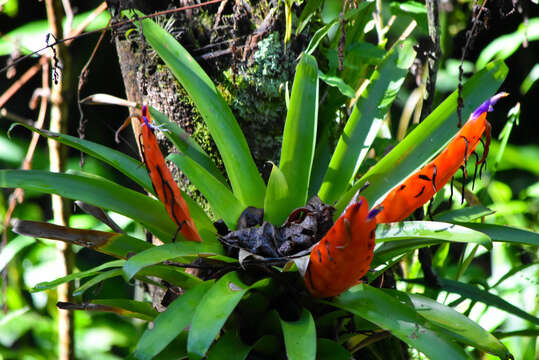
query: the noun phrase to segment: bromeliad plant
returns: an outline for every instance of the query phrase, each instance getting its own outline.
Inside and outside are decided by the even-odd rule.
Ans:
[[[131,217],[165,243],[159,247],[125,234],[75,229],[43,223],[16,220],[13,229],[18,233],[65,241],[91,248],[118,258],[97,268],[36,286],[38,292],[78,278],[93,277],[77,290],[78,294],[109,278],[122,275],[128,280],[136,279],[168,290],[167,310],[158,314],[148,303],[122,299],[94,300],[89,304],[60,304],[65,308],[82,308],[113,312],[154,322],[142,336],[134,355],[137,359],[161,358],[222,359],[225,354],[235,358],[348,359],[374,342],[399,339],[433,359],[466,359],[465,345],[507,359],[512,357],[500,341],[465,316],[431,298],[374,285],[384,272],[412,251],[425,246],[452,242],[471,243],[490,249],[492,241],[538,238],[533,233],[472,222],[484,213],[471,211],[464,221],[454,212],[445,213],[444,221],[414,221],[377,225],[407,217],[414,209],[434,195],[453,174],[436,160],[421,168],[459,132],[452,146],[463,153],[449,154],[457,168],[469,158],[484,129],[470,137],[457,128],[457,93],[452,94],[396,147],[362,175],[359,170],[415,57],[410,42],[400,40],[389,49],[370,78],[370,83],[357,99],[329,162],[324,161],[329,150],[327,139],[328,126],[319,123],[319,71],[316,59],[305,52],[298,63],[290,97],[279,164],[273,167],[267,186],[257,170],[244,137],[228,105],[204,71],[172,36],[149,19],[138,21],[145,38],[188,93],[203,118],[222,157],[228,179],[224,177],[203,149],[176,125],[152,107],[137,105],[141,112],[144,161],[150,175],[139,161],[110,148],[71,136],[23,126],[93,156],[113,166],[159,200],[87,173],[54,173],[34,171],[0,170],[0,185],[54,193]],[[484,120],[490,106],[500,95],[480,105],[499,88],[508,71],[503,62],[495,61],[473,76],[463,87],[464,113],[472,113],[471,121]],[[162,131],[180,152],[168,156],[207,199],[216,217],[223,221],[214,223],[196,202],[177,188],[158,148],[153,131]],[[538,325],[539,320],[491,293],[460,282],[439,278],[437,287],[501,309]],[[419,191],[406,190],[407,199],[416,201],[412,208],[404,209],[393,200],[404,184]],[[398,219],[384,217],[396,209]]]

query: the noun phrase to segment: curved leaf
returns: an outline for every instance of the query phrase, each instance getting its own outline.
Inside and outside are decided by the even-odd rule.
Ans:
[[[196,105],[210,132],[222,157],[234,193],[245,206],[253,206],[261,208],[264,200],[265,186],[252,157],[244,136],[229,107],[208,76],[187,51],[166,31],[150,19],[145,19],[133,23],[138,26],[142,22],[142,28],[145,39],[163,60],[167,66],[182,85]],[[131,13],[126,14],[132,18]],[[139,11],[137,15],[142,15]]]
[[[211,348],[208,353],[207,360],[242,360],[246,358],[252,348],[252,346],[247,345],[242,342],[238,335],[227,332],[219,338],[219,339]]]
[[[236,272],[230,272],[217,281],[206,293],[199,303],[194,313],[188,338],[188,352],[191,359],[202,359],[224,324],[236,306],[247,291],[250,288],[240,280]]]
[[[526,244],[539,247],[539,234],[535,232],[501,225],[480,223],[459,223],[459,225],[482,232],[491,238],[492,241],[524,244]]]
[[[353,111],[344,128],[331,160],[318,195],[326,203],[332,204],[339,199],[348,188],[371,146],[379,130],[384,118],[396,96],[415,58],[415,53],[411,42],[399,42],[387,54],[383,61],[372,75],[368,86],[356,103]]]
[[[503,359],[510,359],[511,355],[505,346],[491,334],[476,323],[452,308],[443,305],[427,297],[414,294],[408,294],[396,291],[385,291],[401,299],[401,302],[407,302],[411,304],[419,314],[434,323],[452,332],[458,337],[461,342],[497,356]]]
[[[515,306],[496,295],[472,285],[448,279],[438,278],[441,289],[449,292],[458,294],[466,298],[483,303],[487,305],[492,306],[531,322],[536,325],[539,325],[539,318],[527,313],[521,309]],[[424,283],[420,280],[406,280],[407,282],[416,283]]]
[[[1,249],[0,256],[0,271],[2,271],[5,267],[21,250],[37,241],[34,238],[25,236],[18,236],[10,241]]]
[[[316,349],[317,341],[315,324],[311,314],[307,309],[303,308],[300,318],[296,321],[287,321],[280,319],[282,329],[285,342],[287,358],[291,360],[300,360],[316,359]]]
[[[111,210],[131,218],[141,224],[158,237],[165,242],[170,242],[176,231],[176,226],[169,217],[163,205],[158,201],[142,194],[126,188],[99,177],[86,174],[67,174],[33,170],[29,171],[17,170],[0,170],[0,187],[11,188],[20,187],[24,189],[56,194],[74,200],[79,200],[106,209]],[[177,238],[182,238],[180,233]]]
[[[288,182],[288,209],[283,216],[287,216],[293,209],[304,206],[307,201],[310,175],[312,167],[316,137],[318,110],[318,94],[319,90],[318,77],[318,69],[316,61],[312,56],[304,54],[296,68],[290,103],[286,119],[279,167]]]
[[[13,125],[21,125],[34,132],[46,137],[83,152],[91,156],[108,164],[122,173],[138,184],[148,192],[155,193],[152,184],[143,163],[119,151],[110,148],[106,146],[65,134],[57,133],[42,129],[38,129],[29,125],[22,123],[21,122]]]
[[[97,275],[102,270],[114,267],[122,267],[126,260],[114,260],[98,266],[85,271],[81,271],[74,273],[72,273],[67,276],[59,278],[49,282],[44,282],[36,284],[30,291],[35,292],[52,289],[63,283],[65,283],[76,279],[80,279],[91,276]]]
[[[200,254],[221,254],[223,250],[221,247],[208,246],[205,242],[201,243],[189,242],[185,241],[166,244],[159,246],[155,246],[145,251],[140,252],[130,257],[128,261],[123,265],[123,270],[129,280],[138,273],[141,269],[168,260],[184,257],[196,257]]]
[[[488,250],[492,248],[491,240],[488,236],[481,232],[472,230],[466,227],[443,222],[427,221],[407,221],[399,223],[383,224],[378,224],[376,231],[376,242],[384,242],[401,240],[418,239],[430,239],[454,242],[468,242],[477,243],[483,246]]]
[[[169,155],[167,158],[176,164],[202,194],[206,197],[217,217],[222,218],[226,224],[231,229],[235,229],[237,225],[238,219],[245,207],[225,185],[217,180],[216,178],[196,162],[185,155],[177,153]]]
[[[135,353],[136,359],[151,359],[158,354],[183,331],[191,321],[196,308],[204,295],[213,284],[213,281],[206,281],[195,287],[186,291],[169,305],[166,311],[159,314],[154,320],[154,325],[151,329],[147,329],[139,340]]]
[[[423,165],[451,140],[458,131],[457,125],[458,121],[456,110],[458,94],[456,90],[447,98],[420,124],[411,132],[389,153],[385,156],[364,175],[360,180],[356,182],[348,192],[338,200],[336,214],[340,214],[355,194],[359,188],[369,181],[371,185],[361,193],[368,201],[373,206],[389,191],[404,180]],[[465,117],[482,103],[499,88],[507,74],[508,68],[501,60],[488,64],[482,71],[477,73],[464,84],[462,95],[464,100],[463,116]]]
[[[352,355],[345,348],[335,341],[323,338],[318,338],[317,345],[317,359],[322,360],[348,360],[352,359]]]
[[[375,324],[384,329],[390,331],[397,337],[422,352],[432,360],[445,359],[469,359],[463,349],[446,336],[431,329],[431,324],[410,307],[400,302],[383,291],[367,285],[361,284],[350,289],[339,296],[332,302],[326,303],[348,311]]]

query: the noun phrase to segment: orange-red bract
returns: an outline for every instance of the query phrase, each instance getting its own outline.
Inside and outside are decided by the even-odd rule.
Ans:
[[[151,122],[147,105],[142,107],[142,136],[144,160],[148,170],[153,186],[158,197],[165,206],[168,213],[171,218],[177,225],[181,233],[187,240],[201,242],[202,240],[192,219],[187,205],[181,194],[180,190],[174,180],[170,171],[166,165],[164,157],[158,145]]]
[[[471,114],[468,120],[449,144],[434,160],[406,179],[403,183],[392,190],[385,198],[381,204],[383,209],[378,215],[376,219],[378,223],[386,223],[402,221],[417,209],[431,199],[437,191],[443,187],[453,176],[458,169],[466,162],[477,146],[483,134],[486,133],[486,142],[483,156],[477,163],[483,163],[488,153],[488,147],[490,140],[490,125],[486,119],[486,114],[499,99],[508,95],[507,93],[499,93],[486,101]]]
[[[373,258],[376,222],[373,214],[369,214],[368,204],[364,197],[360,197],[359,201],[349,206],[319,243],[314,246],[310,255],[310,261],[305,274],[305,283],[308,290],[313,296],[322,298],[336,296],[354,285],[358,284],[360,280],[367,272]]]

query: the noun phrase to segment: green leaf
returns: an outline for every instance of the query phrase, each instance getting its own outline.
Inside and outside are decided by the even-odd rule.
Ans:
[[[440,286],[445,291],[458,294],[466,298],[483,303],[487,305],[492,306],[538,325],[539,325],[539,318],[527,313],[519,308],[506,301],[498,296],[491,293],[485,290],[481,290],[475,286],[468,284],[448,279],[438,278]],[[418,283],[422,283],[422,281],[406,280],[407,282]]]
[[[539,234],[531,231],[501,225],[478,223],[459,223],[459,225],[484,233],[492,239],[492,241],[520,244],[526,244],[538,247],[539,245]]]
[[[323,338],[318,338],[317,345],[317,353],[316,355],[318,360],[348,360],[352,359],[352,355],[345,348],[335,341]]]
[[[476,243],[481,245],[488,250],[492,249],[491,239],[486,235],[479,231],[473,231],[466,227],[448,223],[431,221],[406,221],[401,223],[381,224],[378,225],[376,231],[376,242],[383,242],[414,239],[430,239],[454,242]]]
[[[277,226],[280,226],[284,221],[288,215],[287,211],[289,211],[288,201],[289,193],[288,184],[284,175],[280,169],[274,164],[272,164],[272,171],[269,178],[265,197],[264,210],[264,219]]]
[[[308,0],[299,18],[298,22],[298,26],[295,33],[297,35],[299,35],[303,30],[308,23],[311,18],[320,7],[321,3],[322,5],[322,0]]]
[[[510,34],[503,35],[492,41],[481,52],[476,62],[476,68],[481,69],[485,67],[487,63],[493,59],[499,59],[503,60],[511,56],[515,52],[516,52],[525,40],[528,42],[539,40],[539,18],[529,19],[528,23],[522,23],[516,31]]]
[[[102,145],[68,135],[57,133],[35,128],[25,124],[22,123],[13,125],[21,125],[31,130],[47,137],[79,150],[104,162],[110,165],[137,183],[150,193],[155,194],[153,186],[145,168],[144,164],[135,159],[120,152]],[[189,208],[192,217],[202,237],[208,240],[212,238],[211,233],[215,233],[215,229],[211,221],[199,205],[192,198],[182,191],[182,194]],[[164,115],[159,115],[154,118],[159,119],[158,123],[165,123],[163,119]],[[175,124],[170,123],[173,132]]]
[[[0,271],[2,271],[11,260],[22,250],[28,246],[36,242],[35,238],[24,236],[18,236],[10,241],[1,249],[0,256]]]
[[[401,141],[391,152],[386,155],[363,176],[360,180],[356,182],[348,192],[340,198],[336,206],[337,214],[341,213],[360,187],[368,180],[371,184],[362,194],[368,201],[371,206],[375,205],[386,193],[399,184],[431,159],[439,150],[445,146],[458,131],[457,125],[458,121],[456,110],[457,106],[457,90],[448,97],[420,124]],[[509,68],[501,61],[497,61],[490,64],[484,69],[476,74],[464,84],[462,95],[464,100],[463,117],[470,113],[482,103],[499,88],[507,74]]]
[[[73,295],[76,296],[83,295],[85,291],[94,286],[108,279],[122,275],[122,269],[114,269],[103,272],[89,280],[79,287],[73,291]]]
[[[149,107],[150,114],[157,124],[164,125],[164,128],[169,131],[163,131],[163,133],[176,147],[181,152],[196,162],[214,176],[219,181],[226,185],[226,180],[219,170],[217,168],[211,159],[201,147],[188,133],[175,123],[170,121],[167,116],[152,107]]]
[[[195,161],[182,154],[176,153],[169,155],[167,158],[176,164],[196,187],[207,199],[218,218],[222,218],[230,229],[236,229],[238,219],[245,207],[224,184],[220,182]]]
[[[434,216],[434,220],[438,221],[449,222],[466,222],[475,220],[479,218],[493,214],[495,212],[490,209],[481,205],[477,205],[454,210],[450,210],[439,213]]]
[[[33,287],[30,291],[33,292],[37,292],[47,290],[54,288],[63,283],[69,282],[74,280],[96,275],[102,270],[103,270],[115,267],[122,267],[126,260],[114,260],[98,266],[85,271],[81,271],[74,273],[72,273],[67,276],[59,278],[49,282],[45,282],[39,283]]]
[[[215,247],[204,242],[200,243],[188,241],[181,241],[183,242],[178,242],[166,244],[159,246],[155,246],[145,251],[140,252],[130,257],[123,267],[123,270],[127,278],[130,279],[138,273],[142,269],[151,265],[159,263],[168,260],[185,257],[196,257],[200,254],[221,254],[223,251],[221,247]]]
[[[346,124],[335,150],[318,195],[326,203],[332,204],[339,199],[347,189],[353,180],[358,169],[366,155],[379,130],[384,118],[397,94],[415,57],[415,53],[410,42],[402,42],[396,44],[388,53],[383,61],[371,77],[370,83],[357,102],[351,115]]]
[[[200,301],[194,313],[188,338],[188,352],[191,359],[202,359],[230,315],[243,296],[248,291],[249,287],[240,280],[236,272],[230,272],[218,280],[206,293]]]
[[[523,95],[527,94],[527,92],[531,89],[533,85],[539,78],[539,64],[535,64],[521,84],[520,90]]]
[[[96,299],[91,301],[91,304],[100,305],[103,307],[100,311],[105,311],[112,312],[116,313],[122,316],[143,319],[143,320],[152,321],[156,317],[158,313],[153,307],[151,303],[132,300],[126,299]]]
[[[247,345],[242,342],[238,335],[227,332],[219,338],[219,339],[211,348],[208,353],[207,360],[241,360],[245,359],[251,350],[252,346]]]
[[[78,229],[65,226],[61,226],[45,222],[29,221],[14,219],[12,224],[13,226],[13,231],[19,234],[34,237],[38,237],[62,241],[68,243],[91,248],[96,251],[119,258],[126,258],[130,255],[147,249],[153,247],[153,245],[142,240],[123,234],[83,229]]]
[[[185,290],[190,289],[202,282],[201,279],[188,273],[183,269],[172,266],[159,264],[159,265],[148,266],[139,271],[135,278],[146,282],[150,282],[149,276],[156,277],[161,279],[173,286],[179,287]]]
[[[428,26],[427,13],[426,9],[425,4],[419,2],[413,1],[408,1],[403,3],[393,2],[390,5],[390,9],[392,14],[397,15],[401,15],[398,17],[408,16],[415,20],[424,33],[428,35]]]
[[[29,125],[22,123],[16,123],[11,126],[10,130],[15,126],[19,125],[23,126],[32,131],[46,137],[83,152],[91,156],[108,164],[128,177],[149,192],[154,193],[152,184],[143,163],[121,152],[93,142],[65,134],[57,133],[42,129],[38,129]]]
[[[159,314],[154,320],[154,324],[152,328],[146,330],[138,342],[135,354],[136,358],[142,360],[147,359],[151,359],[158,354],[182,332],[191,321],[196,308],[204,295],[213,284],[213,280],[204,282],[193,288],[186,291],[169,305],[166,311]]]
[[[321,41],[328,33],[331,29],[332,27],[338,23],[338,19],[335,19],[328,24],[317,30],[312,37],[306,49],[305,50],[305,54],[312,55],[312,54],[316,49]]]
[[[208,76],[187,51],[168,33],[150,19],[142,19],[142,25],[143,33],[146,40],[162,59],[187,92],[199,110],[218,148],[224,163],[234,193],[245,206],[253,206],[261,208],[264,200],[265,186],[251,155],[246,141],[240,128],[229,107]],[[137,20],[134,25],[140,25]],[[127,16],[132,17],[128,11]]]
[[[452,332],[458,337],[461,342],[504,359],[510,359],[511,355],[505,346],[496,338],[472,320],[453,309],[424,296],[388,290],[386,292],[399,298],[402,303],[410,303],[420,315],[432,322]]]
[[[423,353],[432,360],[443,359],[469,359],[463,349],[443,334],[431,329],[431,323],[407,305],[403,304],[383,291],[364,284],[361,284],[350,289],[339,296],[332,302],[324,302],[350,312],[373,323],[386,330]]]
[[[288,198],[288,211],[282,215],[287,216],[293,209],[306,205],[310,175],[312,167],[316,137],[318,109],[318,94],[319,90],[318,79],[318,69],[316,61],[312,56],[304,54],[296,68],[296,72],[293,85],[291,98],[286,120],[279,167],[287,180],[289,193]]]
[[[300,317],[297,321],[286,321],[282,319],[280,320],[285,342],[287,359],[294,360],[300,360],[316,359],[316,330],[314,321],[312,315],[307,309],[303,308]]]
[[[335,87],[344,95],[350,98],[354,98],[355,94],[354,90],[352,87],[345,83],[343,79],[337,76],[333,76],[329,75],[326,74],[321,71],[320,70],[318,74],[320,79],[330,86]]]
[[[164,242],[171,241],[176,231],[176,226],[169,217],[163,205],[159,201],[99,177],[86,174],[67,174],[33,170],[29,171],[17,170],[0,170],[0,187],[9,188],[21,187],[22,189],[56,194],[74,200],[80,200],[87,203],[122,214],[140,223]],[[183,238],[178,233],[178,239]]]

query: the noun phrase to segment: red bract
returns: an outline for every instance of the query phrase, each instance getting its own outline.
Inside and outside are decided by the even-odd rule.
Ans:
[[[188,240],[192,241],[201,242],[202,240],[190,215],[188,207],[182,196],[179,188],[174,180],[170,171],[166,165],[164,157],[160,150],[153,130],[147,105],[142,107],[142,139],[144,160],[148,170],[153,186],[158,197],[165,206],[169,215],[178,227],[178,231]]]
[[[490,125],[486,119],[487,112],[492,111],[492,107],[499,99],[508,95],[507,93],[499,93],[486,101],[473,112],[468,120],[447,147],[432,161],[408,178],[400,185],[392,190],[385,198],[381,204],[383,209],[376,218],[378,223],[386,223],[402,221],[417,209],[431,199],[437,191],[446,185],[460,167],[464,165],[479,143],[484,132],[486,139],[483,155],[481,159],[477,160],[477,164],[484,164],[488,152],[490,140]]]
[[[372,261],[375,241],[376,216],[377,210],[369,213],[368,204],[364,197],[360,197],[359,201],[349,206],[319,243],[314,246],[310,255],[310,262],[305,275],[305,284],[311,294],[316,297],[329,297],[338,295],[352,286],[360,282],[361,278],[366,274]]]

